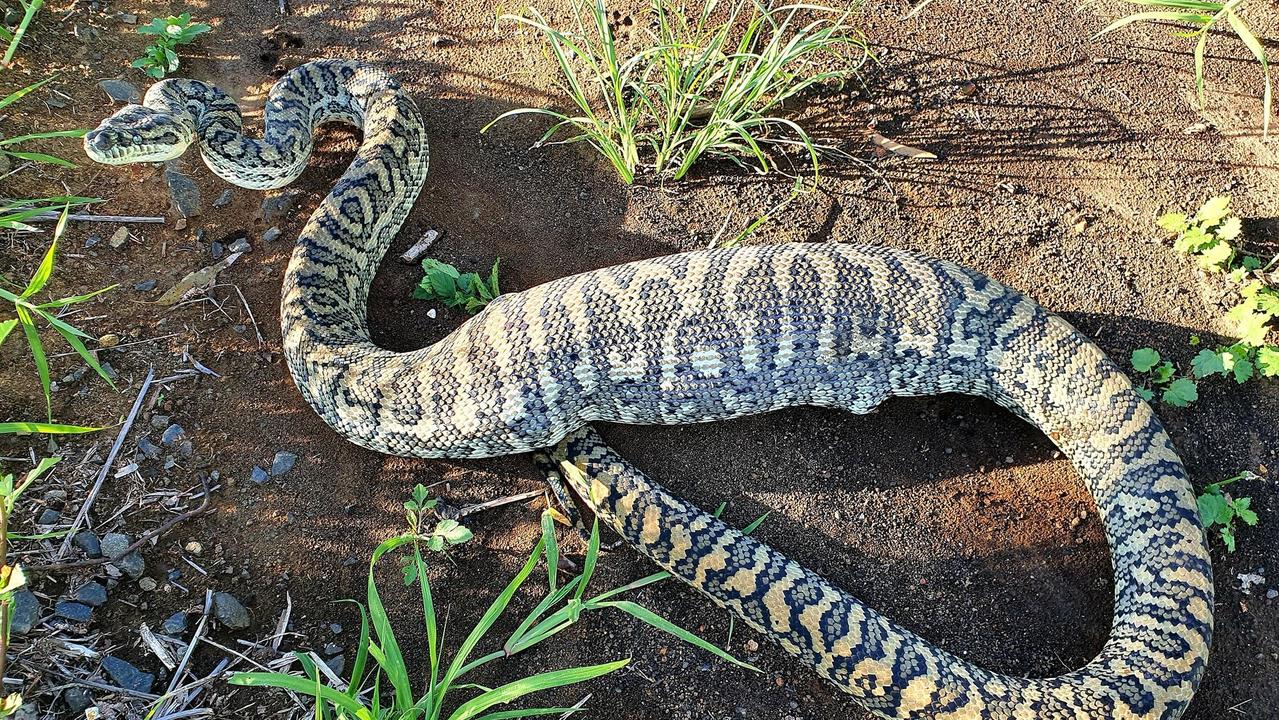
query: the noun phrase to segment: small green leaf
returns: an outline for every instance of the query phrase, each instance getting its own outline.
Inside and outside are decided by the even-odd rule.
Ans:
[[[1154,369],[1152,376],[1152,381],[1158,384],[1164,384],[1170,381],[1175,374],[1175,368],[1170,361],[1164,361]]]
[[[1234,248],[1227,242],[1222,240],[1205,247],[1199,251],[1200,255],[1199,262],[1203,267],[1211,268],[1221,266],[1227,263],[1234,255]]]
[[[1142,387],[1134,387],[1134,390],[1139,397],[1148,402],[1154,401],[1154,392],[1148,388]]]
[[[1255,368],[1253,363],[1245,357],[1240,357],[1235,360],[1232,369],[1233,376],[1237,384],[1243,384],[1253,377]]]
[[[1157,221],[1157,225],[1161,228],[1173,233],[1182,233],[1188,228],[1188,219],[1186,214],[1177,212],[1172,212],[1161,216]]]
[[[1266,346],[1261,348],[1257,351],[1256,364],[1262,375],[1266,377],[1279,377],[1279,347],[1275,346]]]
[[[1163,393],[1162,399],[1166,403],[1175,407],[1186,407],[1198,399],[1197,387],[1194,381],[1188,378],[1178,378],[1170,383]]]
[[[1201,523],[1207,529],[1220,522],[1225,522],[1222,518],[1224,513],[1227,521],[1231,512],[1224,498],[1220,494],[1206,493],[1198,497],[1198,510]]]
[[[1209,225],[1215,225],[1225,218],[1229,212],[1229,207],[1231,200],[1229,196],[1215,196],[1203,204],[1194,217],[1195,221]]]
[[[1150,348],[1140,348],[1133,351],[1131,358],[1131,363],[1134,369],[1139,372],[1149,372],[1158,364],[1161,358],[1160,354],[1156,351]]]
[[[1228,217],[1215,229],[1214,233],[1220,238],[1228,241],[1233,240],[1239,237],[1242,231],[1242,223],[1239,217]]]
[[[1195,376],[1201,379],[1212,375],[1225,374],[1226,368],[1223,356],[1212,350],[1207,349],[1203,349],[1191,360],[1191,366]]]

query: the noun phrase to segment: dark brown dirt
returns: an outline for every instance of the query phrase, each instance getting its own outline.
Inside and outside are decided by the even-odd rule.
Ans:
[[[1258,131],[1260,71],[1226,35],[1211,42],[1209,110],[1195,110],[1186,43],[1156,29],[1088,39],[1125,6],[1113,1],[1085,11],[1053,2],[936,4],[906,21],[907,3],[872,0],[864,10],[865,32],[881,56],[862,89],[823,99],[808,110],[818,137],[840,144],[872,165],[833,164],[817,193],[801,196],[750,241],[853,241],[909,248],[966,264],[1027,292],[1066,317],[1118,359],[1147,344],[1185,364],[1195,352],[1187,339],[1226,331],[1195,269],[1161,242],[1153,218],[1228,191],[1258,243],[1279,237],[1279,162]],[[363,596],[365,559],[373,546],[399,528],[402,502],[414,484],[444,482],[443,495],[459,506],[540,487],[527,456],[466,463],[389,458],[356,448],[337,437],[302,403],[280,357],[277,302],[288,242],[260,242],[259,195],[238,189],[229,208],[208,207],[225,186],[190,156],[185,163],[203,191],[206,212],[187,229],[137,225],[127,247],[83,249],[85,237],[114,227],[72,225],[52,291],[63,294],[120,282],[122,287],[80,314],[82,328],[150,342],[100,352],[122,375],[119,395],[89,377],[55,394],[55,418],[108,425],[126,414],[149,365],[162,377],[183,366],[183,350],[221,375],[171,383],[143,414],[128,447],[151,429],[151,414],[170,414],[194,439],[195,457],[177,469],[110,481],[96,508],[97,523],[111,530],[113,512],[160,488],[191,488],[197,471],[221,470],[215,513],[183,526],[145,554],[157,592],[122,585],[94,621],[126,657],[153,672],[161,668],[137,646],[136,626],[198,603],[206,587],[234,592],[252,609],[255,637],[269,636],[289,594],[297,633],[284,647],[320,647],[330,621],[348,626],[342,644],[353,644],[354,615],[330,600]],[[758,535],[950,651],[1004,673],[1047,675],[1082,665],[1103,645],[1110,620],[1110,566],[1094,507],[1070,467],[1045,437],[984,400],[943,397],[893,401],[869,417],[802,408],[721,424],[675,428],[605,427],[602,431],[624,454],[677,492],[709,508],[728,501],[727,519],[740,525],[771,511]],[[431,253],[460,266],[481,268],[501,256],[504,288],[515,291],[569,273],[706,245],[731,210],[737,228],[787,197],[790,180],[753,178],[712,164],[687,184],[624,188],[602,161],[579,147],[528,149],[544,127],[531,119],[477,133],[492,117],[512,107],[561,103],[533,36],[492,28],[497,6],[486,2],[296,2],[282,19],[269,1],[224,0],[189,7],[216,29],[189,52],[184,74],[220,83],[257,116],[265,91],[283,69],[326,55],[384,63],[402,79],[426,112],[432,139],[432,173],[394,253],[432,226],[448,232]],[[485,677],[491,684],[543,669],[630,656],[628,670],[549,699],[569,705],[590,690],[593,715],[621,718],[869,718],[854,702],[748,629],[730,629],[729,617],[686,588],[669,582],[637,593],[642,603],[759,665],[762,676],[731,668],[622,616],[590,616],[558,640]],[[1218,629],[1209,672],[1187,718],[1270,718],[1279,710],[1279,601],[1263,599],[1278,577],[1244,595],[1238,574],[1279,575],[1279,491],[1268,476],[1238,489],[1252,496],[1263,523],[1243,530],[1234,555],[1214,543]],[[5,121],[4,132],[92,126],[115,109],[95,86],[105,77],[140,78],[124,67],[143,44],[117,13],[165,14],[179,5],[54,2],[37,20],[15,69],[0,76],[4,92],[57,70],[52,87],[72,100],[61,108],[52,92],[37,93]],[[1193,409],[1159,408],[1198,486],[1244,471],[1279,467],[1279,384],[1206,382]],[[536,539],[540,501],[475,516],[476,540],[432,571],[438,602],[448,606],[450,628],[469,627],[526,556]],[[104,198],[103,214],[166,214],[167,189],[155,168],[111,169],[86,164],[76,171],[26,170],[6,179],[5,195],[48,194],[66,189]],[[463,317],[407,298],[419,270],[388,260],[377,278],[369,311],[377,341],[394,348],[420,347],[445,336]],[[161,290],[210,260],[208,242],[246,234],[255,248],[222,277],[241,289],[266,342],[259,346],[248,315],[229,285],[212,291],[226,314],[205,303],[159,309],[132,285],[155,278]],[[335,129],[300,182],[301,208],[280,225],[287,239],[341,173],[355,137]],[[42,405],[19,338],[0,349],[0,418],[34,418]],[[935,162],[875,157],[860,139],[871,120],[882,133],[941,155]],[[626,548],[606,554],[597,583],[603,589],[651,572],[648,563]],[[37,263],[46,238],[5,238],[0,270],[20,277]],[[246,478],[281,448],[299,454],[298,469],[259,487]],[[407,645],[421,658],[413,597],[388,588]],[[271,693],[219,687],[215,704],[223,715]],[[46,452],[44,440],[6,438],[6,466]],[[191,539],[204,543],[205,578],[181,562],[182,547]],[[115,433],[63,443],[69,466]],[[1279,16],[1254,2],[1260,27],[1274,37]],[[29,696],[59,685],[59,678],[25,676]],[[37,586],[53,594],[82,575],[41,579]],[[101,36],[88,44],[71,37],[75,25],[93,25]],[[168,568],[182,569],[187,594],[164,581]],[[55,378],[78,367],[74,356],[55,359]],[[567,3],[546,2],[553,21],[567,19]],[[82,484],[86,469],[65,468],[63,481]],[[1182,129],[1205,120],[1213,129],[1189,136]],[[125,529],[137,535],[151,525],[134,518]]]

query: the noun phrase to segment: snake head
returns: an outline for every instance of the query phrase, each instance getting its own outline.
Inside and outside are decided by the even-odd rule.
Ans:
[[[106,119],[97,128],[84,135],[84,149],[89,158],[102,164],[115,165],[148,162],[160,162],[179,157],[193,141],[192,129],[169,114],[141,105],[128,105]]]

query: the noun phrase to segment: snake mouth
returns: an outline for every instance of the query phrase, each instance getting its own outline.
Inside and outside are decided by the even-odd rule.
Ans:
[[[87,156],[95,162],[110,165],[120,165],[150,162],[163,162],[177,156],[181,152],[175,152],[176,148],[163,145],[132,145],[124,146],[112,144],[94,144],[87,135],[83,146]]]

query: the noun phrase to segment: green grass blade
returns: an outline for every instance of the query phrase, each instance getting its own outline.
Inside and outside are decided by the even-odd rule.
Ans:
[[[625,612],[653,627],[672,635],[688,643],[712,653],[724,660],[740,667],[759,672],[758,668],[746,662],[739,660],[713,644],[674,624],[657,614],[633,602],[624,600],[601,602],[599,607],[613,607]]]
[[[79,434],[99,431],[103,428],[36,422],[20,422],[0,422],[0,434],[16,434],[20,433],[27,434],[41,433],[48,434]]]
[[[378,639],[378,645],[370,645],[369,649],[394,688],[396,706],[406,708],[412,705],[412,687],[405,663],[387,613],[376,586],[374,571],[377,562],[383,554],[411,540],[402,535],[383,542],[374,552],[369,564],[367,587],[367,608]]]
[[[55,238],[47,250],[40,264],[28,283],[20,297],[26,299],[43,288],[52,274],[58,241],[55,234]],[[67,212],[64,208],[63,218]]]
[[[51,383],[48,362],[38,333],[30,316],[23,307],[17,306],[17,311],[37,369],[41,386],[46,402],[46,418],[52,423],[51,404]]]
[[[30,0],[30,2],[22,2],[25,12],[18,26],[13,33],[3,57],[2,66],[8,67],[28,28],[33,18],[43,5],[44,0]]]
[[[1208,25],[1212,20],[1212,16],[1193,13],[1186,13],[1154,11],[1134,14],[1114,21],[1092,36],[1095,39],[1137,22],[1150,21],[1167,21],[1182,22],[1202,26]]]
[[[22,151],[2,150],[0,153],[23,160],[45,164],[49,164],[69,168],[76,168],[75,164],[61,158],[43,153],[26,151]]]
[[[0,100],[0,110],[20,100],[25,96],[30,93],[55,79],[58,76],[54,75],[31,84],[12,93]]]
[[[0,322],[0,345],[2,345],[4,341],[16,326],[19,322],[17,318],[12,318],[2,322]]]
[[[360,615],[360,630],[356,657],[353,663],[350,678],[347,695],[353,698],[357,696],[363,683],[370,641],[370,629],[367,613],[363,605],[352,600],[343,600],[356,606]]]
[[[535,708],[503,711],[486,714],[475,719],[478,720],[512,720],[523,718],[553,715],[562,716],[569,716],[582,710],[582,708],[552,707],[550,708]]]
[[[415,541],[413,548],[413,556],[423,609],[423,618],[427,634],[430,669],[427,692],[428,697],[436,686],[440,661],[437,618],[433,602],[433,598],[427,574],[427,568],[419,546]]]
[[[558,570],[559,550],[554,527],[554,519],[549,511],[544,511],[540,519],[542,534],[546,555],[549,593],[555,593],[558,586]]]
[[[85,334],[60,320],[43,310],[38,308],[33,309],[52,324],[54,328],[84,361],[104,380],[114,389],[118,389],[112,379],[104,370],[95,356],[89,351],[80,338]]]
[[[243,672],[234,674],[227,680],[228,684],[250,687],[274,687],[288,690],[327,702],[353,715],[357,718],[372,720],[373,716],[368,709],[356,700],[338,691],[323,685],[312,683],[309,679],[280,673],[258,672]]]
[[[0,140],[0,146],[6,146],[34,140],[58,138],[79,138],[84,136],[87,131],[83,129],[76,129],[72,130],[50,131],[17,136]]]
[[[1272,80],[1265,50],[1260,41],[1245,22],[1234,12],[1227,10],[1226,15],[1227,19],[1244,45],[1251,51],[1260,64],[1263,72],[1264,79],[1263,108],[1263,135],[1268,135],[1271,118],[1272,94]]]
[[[85,301],[101,294],[117,288],[119,284],[114,284],[86,294],[67,297],[34,306],[43,309],[54,309],[63,307]]]
[[[583,566],[583,570],[580,576],[581,581],[575,593],[575,599],[580,601],[594,572],[597,562],[600,549],[600,541],[599,522],[597,517],[593,524],[591,533],[588,543],[588,547]]]
[[[470,720],[491,707],[512,702],[531,693],[568,685],[584,682],[620,669],[629,663],[629,658],[608,663],[565,669],[541,673],[500,686],[471,699],[462,705],[449,716],[449,720]]]

